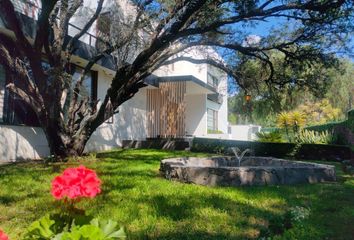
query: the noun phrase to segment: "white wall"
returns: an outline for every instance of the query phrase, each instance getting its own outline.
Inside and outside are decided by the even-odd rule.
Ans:
[[[34,127],[18,126],[14,126],[0,125],[0,162],[5,162],[19,160],[32,159],[36,159],[48,156],[50,153],[45,136],[44,131],[40,128]]]
[[[105,123],[100,126],[90,138],[86,146],[85,151],[94,151],[107,150],[112,148],[121,146],[122,140],[128,140],[132,139],[137,140],[145,139],[147,135],[146,120],[146,89],[143,88],[132,98],[119,107],[119,113],[114,115],[113,119],[113,123]],[[101,71],[99,71],[98,90],[98,99],[104,99],[107,89],[110,85],[112,77]]]
[[[112,148],[121,146],[123,140],[141,140],[145,139],[147,135],[146,120],[146,89],[141,89],[134,97],[119,107],[119,113],[114,115],[113,119],[113,123],[105,123],[100,126],[91,137],[88,142],[86,146],[85,151],[96,151],[107,150]]]
[[[161,67],[152,74],[159,76],[175,76],[192,75],[197,78],[206,83],[207,83],[207,74],[211,68],[206,64],[196,64],[186,61],[179,61],[172,64]],[[180,56],[190,57],[196,59],[201,59],[212,58],[220,60],[220,58],[214,50],[210,48],[206,47],[193,47],[184,52],[180,53],[170,59]],[[226,74],[221,71],[217,70],[216,77],[220,77],[224,80]],[[224,86],[226,83],[226,81],[220,85]]]
[[[169,76],[178,76],[191,75],[206,83],[207,81],[207,68],[205,64],[195,64],[185,61],[180,61],[173,64],[166,66],[164,66],[156,70],[153,74],[160,77]]]
[[[229,132],[231,139],[235,140],[250,141],[256,140],[256,136],[255,133],[260,131],[261,129],[261,127],[257,125],[231,125],[229,126],[230,130]]]
[[[186,124],[186,134],[189,135],[202,136],[207,134],[207,124],[206,103],[206,95],[204,94],[199,94],[197,95],[186,95],[186,113],[185,111],[186,116],[185,120]]]

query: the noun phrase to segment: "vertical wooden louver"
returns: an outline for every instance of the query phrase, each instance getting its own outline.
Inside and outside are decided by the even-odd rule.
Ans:
[[[186,81],[181,81],[177,82],[166,82],[160,83],[158,89],[147,89],[147,117],[148,137],[151,138],[161,137],[166,138],[173,137],[171,138],[182,137],[185,135],[185,105]]]

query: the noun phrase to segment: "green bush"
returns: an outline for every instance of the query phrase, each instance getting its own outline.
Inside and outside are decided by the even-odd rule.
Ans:
[[[320,125],[316,125],[303,128],[306,130],[307,130],[319,132],[329,131],[329,132],[333,131],[334,127],[335,127],[344,123],[345,122],[331,122],[324,124]]]
[[[260,132],[256,133],[257,139],[260,142],[283,142],[282,133],[281,135],[280,131],[274,131],[272,132]]]
[[[352,135],[353,137],[354,131],[354,109],[348,112],[348,119],[344,121],[338,122],[332,122],[320,125],[306,127],[305,129],[308,130],[319,132],[323,132],[327,131],[333,133],[333,139],[332,143],[343,145],[353,145],[353,138],[349,136]]]
[[[246,141],[228,140],[217,139],[199,138],[194,138],[191,147],[191,151],[199,152],[220,153],[228,153],[228,149],[232,147],[238,147],[242,151],[248,148],[253,150],[256,155],[262,156],[266,156],[283,157],[288,155],[294,147],[294,144],[286,143],[257,142]]]
[[[125,239],[126,237],[125,233],[123,228],[119,228],[117,223],[113,221],[98,220],[97,218],[92,219],[92,218],[84,216],[77,216],[75,219],[68,215],[58,214],[54,214],[52,215],[48,215],[32,223],[27,230],[24,236],[25,240],[41,239],[42,240],[49,240],[53,239],[58,240],[74,240],[78,239],[95,240],[104,240]]]
[[[214,130],[208,129],[207,132],[209,134],[222,134],[224,133],[220,130]]]
[[[299,144],[329,144],[333,143],[333,135],[327,131],[317,132],[304,129],[306,130],[301,130],[295,137],[295,142]]]
[[[284,143],[257,142],[230,140],[214,139],[202,138],[194,138],[191,147],[191,151],[198,152],[203,152],[223,154],[228,154],[228,150],[232,147],[238,147],[242,151],[247,148],[252,149],[256,156],[269,156],[281,158],[293,157],[304,160],[323,159],[321,160],[339,161],[351,159],[351,150],[348,146],[317,144],[306,144]]]

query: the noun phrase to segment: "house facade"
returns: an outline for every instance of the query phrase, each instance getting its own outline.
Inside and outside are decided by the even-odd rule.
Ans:
[[[122,146],[122,140],[144,140],[148,138],[164,138],[207,137],[217,133],[227,133],[228,129],[227,116],[227,75],[214,67],[206,64],[194,64],[190,62],[182,61],[159,68],[146,79],[146,87],[140,89],[136,95],[119,107],[119,112],[99,127],[91,137],[86,146],[86,151],[100,151]],[[0,161],[14,161],[18,159],[36,159],[50,155],[46,138],[36,119],[35,113],[22,101],[4,87],[10,82],[15,80],[4,67],[0,65]],[[94,65],[90,74],[85,81],[83,92],[93,99],[103,99],[115,73],[115,66],[112,59],[106,58]],[[80,40],[81,47],[76,56],[73,57],[73,72],[74,80],[81,67],[84,67],[90,57],[96,50],[100,41],[95,24]],[[39,6],[36,0],[29,1],[14,1],[17,10],[24,21],[32,22],[36,20],[37,13]],[[69,35],[73,36],[80,28],[80,18],[78,18],[69,26]],[[195,57],[201,56],[202,49],[193,49],[185,54]],[[0,18],[0,31],[11,36],[10,32]],[[31,28],[27,28],[27,34],[31,36]]]

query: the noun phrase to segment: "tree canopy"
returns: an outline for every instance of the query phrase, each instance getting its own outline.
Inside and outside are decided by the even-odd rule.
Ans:
[[[314,67],[308,68],[304,71],[297,72],[297,68],[291,70],[286,64],[284,68],[283,62],[273,61],[276,70],[275,78],[293,79],[288,83],[284,84],[282,87],[269,85],[261,81],[259,76],[262,71],[262,67],[254,62],[249,61],[239,66],[242,71],[241,77],[242,81],[250,81],[253,85],[248,85],[247,92],[252,95],[252,113],[253,123],[260,124],[264,126],[271,126],[275,125],[276,119],[276,115],[284,111],[299,111],[305,114],[308,118],[306,124],[310,125],[339,120],[344,119],[347,113],[353,106],[354,90],[353,92],[354,81],[353,77],[354,71],[354,64],[350,59],[338,58],[335,65],[327,67],[320,64],[315,64]],[[234,124],[237,122],[242,123],[246,117],[248,109],[245,108],[244,91],[240,91],[229,99],[229,105],[230,117]],[[298,80],[304,84],[297,84]],[[257,73],[252,75],[251,73]]]

